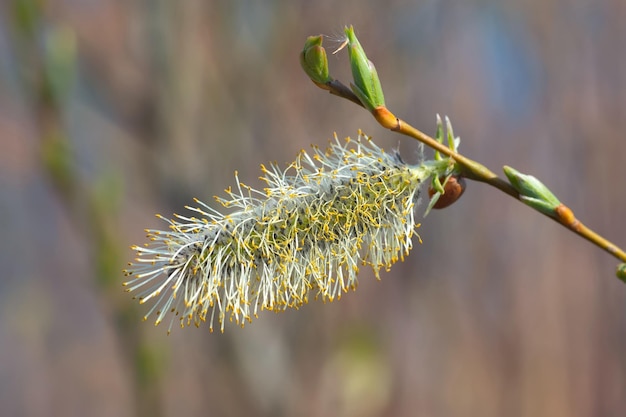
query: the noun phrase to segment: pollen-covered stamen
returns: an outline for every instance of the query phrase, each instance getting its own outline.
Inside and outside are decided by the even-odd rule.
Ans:
[[[151,242],[147,247],[134,247],[138,257],[126,273],[134,279],[126,283],[128,292],[136,292],[141,301],[154,303],[145,318],[155,313],[157,325],[169,313],[178,318],[181,326],[200,323],[208,319],[211,330],[216,318],[222,331],[227,318],[242,325],[264,309],[279,311],[308,302],[310,291],[317,298],[330,301],[340,298],[342,293],[357,286],[357,275],[360,265],[370,266],[379,279],[379,269],[386,269],[409,252],[415,227],[413,209],[417,199],[419,185],[432,173],[426,165],[408,166],[395,153],[387,154],[367,138],[361,136],[356,140],[343,143],[336,139],[325,152],[315,147],[310,155],[303,151],[287,169],[281,170],[275,163],[262,167],[265,190],[258,191],[240,182],[236,173],[236,186],[226,190],[227,198],[215,197],[218,202],[232,211],[225,215],[197,200],[197,206],[187,208],[199,217],[178,215],[168,221],[170,231],[147,231]]]

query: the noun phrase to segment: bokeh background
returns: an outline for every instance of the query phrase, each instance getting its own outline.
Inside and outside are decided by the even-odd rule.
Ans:
[[[379,281],[363,269],[358,290],[333,303],[312,302],[296,312],[265,313],[242,330],[231,325],[223,335],[204,328],[167,329],[141,320],[146,311],[122,290],[122,269],[134,255],[128,246],[145,241],[143,228],[164,226],[153,214],[179,212],[197,196],[207,202],[232,183],[235,169],[247,184],[259,185],[259,164],[269,161],[285,164],[309,144],[325,145],[332,135],[354,136],[361,128],[387,149],[399,146],[404,159],[415,161],[418,147],[410,140],[383,130],[361,108],[317,89],[299,69],[298,55],[307,36],[321,33],[336,38],[345,24],[352,24],[380,74],[390,110],[432,135],[436,113],[449,115],[462,140],[461,151],[498,172],[504,163],[541,178],[585,223],[622,246],[626,244],[626,140],[626,2],[621,0],[313,1],[222,1],[4,0],[0,4],[0,410],[2,416],[626,416],[626,287],[613,276],[617,260],[489,186],[471,182],[459,203],[428,216],[419,230],[423,243]],[[329,58],[332,74],[349,82],[347,56],[342,52]],[[339,44],[327,38],[329,50]]]

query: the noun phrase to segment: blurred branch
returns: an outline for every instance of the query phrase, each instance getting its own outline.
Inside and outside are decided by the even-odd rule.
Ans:
[[[23,67],[21,83],[29,93],[39,131],[41,152],[41,163],[61,201],[80,230],[85,230],[94,265],[94,273],[101,288],[105,289],[110,297],[117,296],[118,291],[110,291],[117,286],[117,276],[122,264],[114,223],[121,191],[121,183],[113,176],[104,175],[94,184],[85,182],[77,172],[74,150],[65,126],[67,102],[75,82],[78,55],[76,38],[73,29],[62,25],[51,26],[45,19],[45,2],[38,0],[13,0],[11,4],[14,34],[18,43],[18,64]],[[123,318],[128,315],[137,316],[131,306],[118,312],[117,329],[119,339],[134,368],[137,414],[141,416],[162,416],[158,393],[159,367],[145,360],[153,349],[133,327],[125,326]],[[83,211],[84,206],[88,206],[87,215]]]

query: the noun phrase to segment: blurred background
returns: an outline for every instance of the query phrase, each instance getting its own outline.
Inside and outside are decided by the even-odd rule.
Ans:
[[[376,281],[370,271],[362,270],[359,289],[332,303],[313,302],[296,311],[265,313],[243,329],[228,325],[225,333],[209,333],[208,327],[176,329],[141,322],[146,310],[122,290],[123,268],[135,256],[128,246],[145,243],[144,228],[166,226],[153,215],[181,213],[194,196],[208,202],[232,183],[235,169],[246,184],[259,185],[259,164],[274,160],[283,166],[311,144],[324,146],[334,133],[354,137],[361,128],[386,149],[398,147],[406,160],[416,161],[417,144],[380,128],[363,109],[317,89],[299,68],[298,55],[307,36],[321,33],[338,39],[344,24],[353,24],[383,83],[388,108],[417,127],[433,135],[436,113],[448,115],[462,140],[461,151],[498,172],[505,163],[542,179],[586,224],[623,247],[626,243],[624,169],[626,158],[626,1],[616,0],[447,1],[221,1],[7,0],[0,2],[0,396],[1,416],[624,416],[626,412],[626,287],[615,278],[616,259],[492,188],[473,182],[457,204],[422,219],[421,238],[408,258]],[[329,57],[332,74],[347,83],[351,77],[344,51]],[[339,44],[327,38],[325,45],[331,51]]]

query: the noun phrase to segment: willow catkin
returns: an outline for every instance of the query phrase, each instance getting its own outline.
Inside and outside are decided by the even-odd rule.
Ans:
[[[125,272],[132,279],[123,285],[143,303],[151,302],[152,306],[144,318],[154,317],[157,325],[169,314],[183,326],[208,321],[211,331],[216,320],[222,332],[227,319],[243,325],[261,310],[283,310],[289,307],[298,307],[307,302],[310,295],[331,301],[341,297],[342,292],[356,288],[358,268],[363,265],[370,266],[378,279],[380,268],[388,269],[410,251],[415,228],[414,211],[421,183],[432,174],[425,164],[412,166],[403,162],[397,153],[387,153],[360,133],[356,142],[347,138],[344,144],[336,138],[325,152],[315,147],[311,155],[303,151],[284,171],[275,165],[261,166],[267,186],[262,192],[240,182],[236,174],[236,188],[226,190],[227,198],[215,198],[229,213],[223,214],[196,199],[197,207],[186,207],[194,216],[174,215],[174,219],[162,219],[169,223],[169,230],[147,230],[150,241],[146,246],[132,246],[138,256]]]

